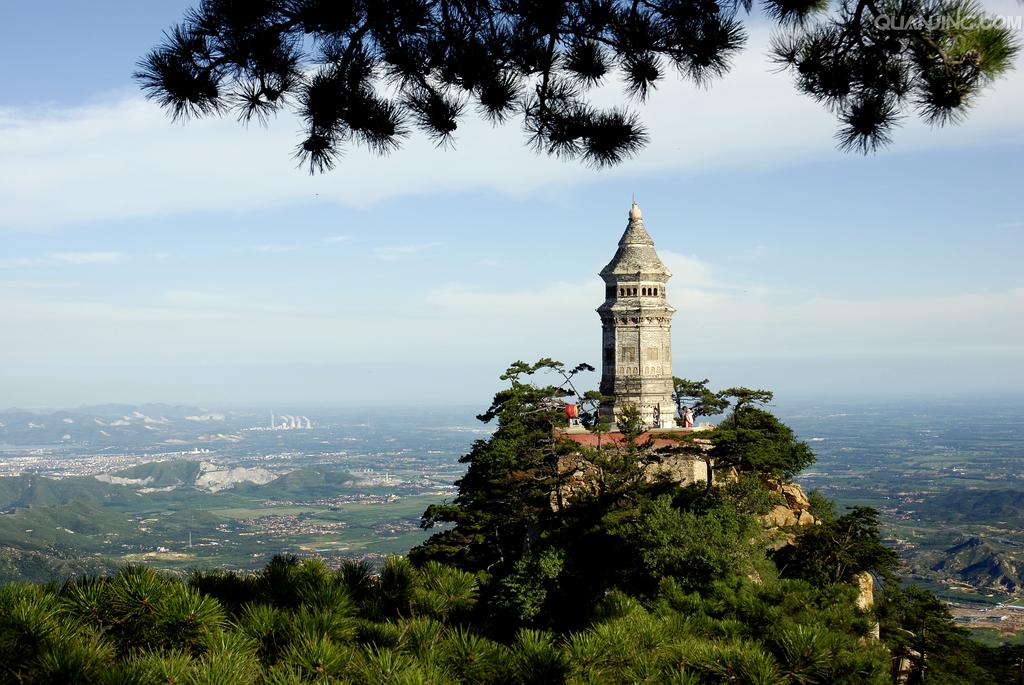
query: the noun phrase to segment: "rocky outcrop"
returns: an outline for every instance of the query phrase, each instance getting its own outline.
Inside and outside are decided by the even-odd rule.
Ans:
[[[856,604],[859,609],[864,612],[872,612],[874,605],[874,580],[872,576],[869,572],[862,572],[856,575],[856,583],[858,590],[858,596],[856,600]],[[877,621],[874,620],[868,637],[876,640],[880,640],[880,627]]]
[[[808,511],[791,508],[790,506],[781,504],[775,506],[771,511],[760,517],[761,521],[770,528],[785,528],[795,526],[800,526],[811,525],[815,523],[815,519]]]
[[[579,454],[570,454],[559,459],[558,466],[560,487],[550,495],[550,504],[552,511],[558,511],[570,505],[572,501],[581,496],[597,495],[603,474],[600,468]]]
[[[785,500],[785,504],[780,503],[767,513],[760,517],[762,522],[769,528],[775,528],[779,529],[800,526],[812,525],[817,521],[810,512],[810,502],[800,485],[773,480],[767,483],[769,490],[779,495]]]
[[[667,455],[667,456],[641,464],[644,480],[650,483],[660,480],[667,480],[684,485],[700,482],[708,482],[708,464],[703,460],[691,455]]]
[[[704,439],[695,439],[684,453],[679,451],[680,444],[675,440],[664,438],[659,439],[652,436],[649,439],[653,448],[637,466],[646,482],[668,481],[682,486],[707,482],[707,463],[701,455],[711,449],[711,441]],[[576,497],[598,494],[603,473],[599,467],[577,452],[560,458],[558,465],[560,488],[549,496],[552,510],[568,507]],[[591,447],[591,434],[573,435],[564,434],[561,436]],[[736,478],[732,469],[727,472],[714,474],[717,482],[727,482]],[[617,434],[603,436],[607,445],[619,446],[622,442],[616,440]]]

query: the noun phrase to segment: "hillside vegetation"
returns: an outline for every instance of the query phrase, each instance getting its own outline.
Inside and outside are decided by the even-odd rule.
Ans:
[[[298,469],[262,484],[242,481],[215,493],[204,489],[198,481],[209,473],[205,463],[183,460],[149,462],[100,477],[86,476],[57,479],[31,474],[0,479],[0,580],[62,580],[80,573],[114,567],[109,558],[150,553],[162,547],[188,551],[188,540],[215,542],[224,550],[228,541],[238,542],[240,526],[235,518],[216,513],[233,506],[261,513],[265,501],[285,502],[338,496],[356,482],[348,470],[324,467]],[[254,544],[239,550],[235,556],[245,560]]]
[[[787,427],[758,406],[734,407],[714,436],[712,451],[738,475],[719,479],[719,487],[691,486],[644,478],[642,464],[659,457],[627,415],[622,422],[626,441],[592,451],[557,439],[553,431],[565,417],[559,401],[573,396],[570,386],[533,384],[534,375],[563,368],[546,359],[535,365],[517,364],[503,377],[509,384],[481,417],[498,425],[462,459],[468,468],[453,502],[428,508],[422,522],[443,529],[405,557],[390,557],[377,573],[354,561],[333,572],[319,561],[277,557],[259,573],[197,572],[183,579],[163,576],[146,567],[130,566],[112,576],[45,585],[8,584],[0,589],[0,683],[295,685],[302,683],[649,683],[777,685],[856,685],[922,681],[926,663],[928,682],[970,685],[1013,681],[1022,651],[983,648],[954,626],[944,604],[920,589],[901,587],[895,575],[896,555],[881,544],[876,513],[862,507],[841,515],[819,497],[810,498],[816,524],[782,531],[767,529],[761,518],[780,503],[773,484],[813,458]],[[594,487],[579,490],[570,501],[560,497],[561,459],[569,455],[589,461]],[[862,592],[871,575],[884,585],[874,605]]]
[[[989,543],[977,537],[972,537],[945,550],[940,559],[932,565],[931,569],[956,578],[972,586],[1009,593],[1019,592],[1023,586],[1024,570],[1016,556],[1001,550]]]

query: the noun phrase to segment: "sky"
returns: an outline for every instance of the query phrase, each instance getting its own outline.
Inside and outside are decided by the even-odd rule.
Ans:
[[[675,375],[773,389],[779,398],[1022,396],[1024,378],[1024,153],[1024,63],[981,97],[965,123],[933,130],[910,116],[885,151],[863,157],[836,151],[832,115],[795,92],[789,76],[773,72],[765,56],[769,31],[755,19],[747,47],[727,76],[703,91],[670,76],[639,110],[652,141],[637,158],[603,172],[532,153],[517,123],[498,128],[467,117],[449,151],[416,136],[388,158],[352,149],[333,172],[312,177],[292,159],[299,123],[284,113],[265,128],[239,125],[231,118],[175,123],[143,98],[130,78],[136,62],[191,3],[154,0],[146,2],[3,3],[0,16],[0,407],[54,408],[106,402],[176,402],[218,407],[232,404],[447,405],[485,406],[510,361],[550,356],[570,362],[599,362],[602,283],[596,274],[613,254],[635,197],[662,257],[671,268]],[[598,102],[617,103],[622,93],[614,82],[594,95]],[[995,14],[1020,15],[1017,2],[987,2]]]

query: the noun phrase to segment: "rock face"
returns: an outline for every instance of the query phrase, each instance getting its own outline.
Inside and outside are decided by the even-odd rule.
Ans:
[[[640,437],[640,441],[650,440],[654,447],[644,460],[637,464],[647,483],[666,481],[683,486],[707,482],[707,463],[703,456],[713,447],[710,439],[694,438],[684,452],[680,452],[678,441],[664,437],[668,432],[647,434]],[[593,495],[598,493],[602,474],[601,469],[578,452],[560,458],[558,467],[561,485],[558,491],[551,493],[550,500],[553,511],[570,506],[573,500],[582,495]],[[714,473],[716,484],[735,480],[737,476],[733,468]],[[588,446],[595,446],[590,434],[576,435],[566,434],[561,437]],[[605,446],[622,446],[622,441],[616,438],[620,434],[604,435]]]
[[[869,612],[873,609],[874,603],[874,581],[872,575],[867,572],[862,572],[857,575],[856,580],[858,591],[858,596],[856,602],[857,607],[862,611]],[[872,623],[871,632],[868,636],[875,640],[880,640],[880,626],[877,621]]]
[[[695,438],[689,451],[681,453],[670,448],[678,447],[678,443],[670,442],[660,449],[656,447],[648,458],[638,465],[646,482],[651,483],[666,480],[682,486],[707,482],[707,464],[702,455],[712,448],[711,440]],[[558,467],[561,484],[558,490],[550,494],[550,507],[555,511],[568,507],[578,497],[598,494],[603,473],[600,468],[577,452],[559,459]],[[810,502],[800,485],[770,479],[766,484],[769,490],[785,500],[759,518],[769,530],[782,531],[798,526],[814,525],[817,521],[810,512]],[[737,479],[736,471],[715,473],[716,485]],[[792,543],[795,538],[792,534],[778,535],[777,549]],[[609,435],[605,437],[612,444],[616,443]],[[576,440],[577,436],[564,436]]]
[[[550,504],[552,511],[558,511],[571,505],[572,501],[581,496],[593,495],[597,494],[603,473],[600,468],[577,453],[559,459],[558,468],[561,484],[559,489],[550,494]]]
[[[769,489],[785,498],[786,504],[778,504],[768,513],[760,517],[763,523],[770,528],[787,528],[795,526],[803,526],[815,524],[816,520],[810,512],[810,503],[801,486],[795,483],[785,483],[777,481],[769,481]]]
[[[648,462],[642,465],[645,482],[652,483],[664,479],[683,485],[707,481],[707,466],[703,460],[690,455],[673,455],[664,457],[656,461]]]

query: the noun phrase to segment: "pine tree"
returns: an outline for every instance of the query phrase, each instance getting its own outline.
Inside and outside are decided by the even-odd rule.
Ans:
[[[742,18],[753,9],[753,1],[631,0],[525,0],[402,0],[383,2],[364,0],[202,0],[141,62],[136,77],[146,93],[176,117],[234,112],[241,121],[262,120],[286,107],[297,112],[307,127],[296,153],[314,170],[330,169],[353,143],[383,154],[398,148],[414,128],[446,146],[471,107],[494,124],[519,116],[531,146],[539,151],[607,167],[637,153],[649,139],[637,115],[625,107],[597,108],[588,97],[590,90],[618,74],[630,99],[641,102],[672,72],[703,86],[724,75],[747,38]],[[777,26],[773,59],[795,75],[798,89],[835,111],[841,125],[838,134],[841,147],[869,151],[887,143],[902,114],[915,109],[930,123],[941,124],[961,119],[982,89],[1011,67],[1018,45],[1009,27],[993,22],[973,0],[842,0],[834,10],[823,0],[762,0],[759,7]]]

